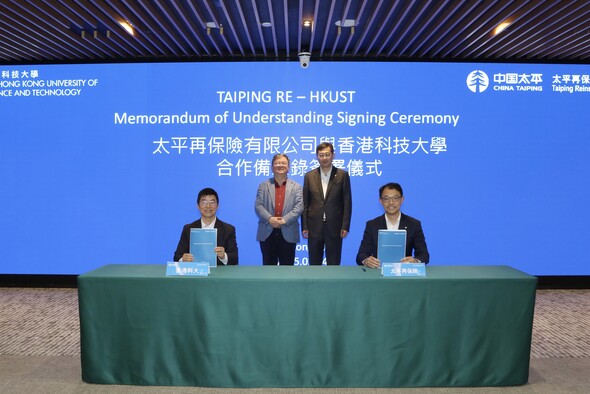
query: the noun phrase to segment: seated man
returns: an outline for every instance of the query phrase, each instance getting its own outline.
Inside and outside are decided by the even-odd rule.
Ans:
[[[385,214],[367,222],[366,226],[356,259],[357,265],[364,265],[371,268],[376,268],[380,267],[380,261],[377,256],[378,244],[378,234],[380,229],[397,230],[405,229],[407,232],[405,257],[400,262],[418,263],[416,262],[429,263],[429,254],[426,243],[425,238],[420,221],[402,213],[400,210],[404,200],[402,187],[397,183],[389,183],[379,188],[380,202],[384,208]]]
[[[198,193],[197,205],[201,213],[201,218],[194,222],[184,226],[181,235],[177,248],[174,254],[174,261],[191,262],[195,259],[189,252],[190,246],[190,228],[213,228],[217,229],[217,246],[214,250],[217,255],[218,265],[238,265],[238,251],[235,227],[218,219],[216,215],[219,201],[217,192],[211,188],[205,188]]]

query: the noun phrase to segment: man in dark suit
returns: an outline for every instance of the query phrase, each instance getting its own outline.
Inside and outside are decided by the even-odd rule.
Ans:
[[[238,251],[235,227],[220,220],[216,217],[219,201],[217,192],[211,188],[205,188],[198,193],[197,204],[201,214],[201,218],[194,222],[184,226],[181,235],[177,248],[174,254],[174,261],[190,262],[194,260],[193,255],[189,253],[190,247],[190,228],[213,228],[217,229],[217,246],[214,250],[217,256],[217,261],[218,265],[238,265]]]
[[[334,154],[334,146],[330,143],[324,142],[317,146],[316,153],[320,167],[309,172],[304,176],[303,195],[304,210],[302,216],[302,236],[308,240],[309,265],[322,265],[325,246],[327,265],[339,265],[341,261],[342,239],[346,237],[350,227],[352,207],[352,198],[350,178],[347,172],[332,165]]]
[[[372,268],[376,268],[380,267],[380,261],[377,256],[378,244],[378,233],[380,229],[400,230],[405,229],[407,233],[405,257],[400,261],[414,263],[420,262],[428,264],[429,260],[429,254],[426,243],[425,238],[420,221],[402,213],[400,210],[404,200],[402,187],[397,183],[389,183],[379,188],[380,202],[383,206],[385,214],[367,222],[362,241],[359,248],[356,258],[357,264],[366,266]]]

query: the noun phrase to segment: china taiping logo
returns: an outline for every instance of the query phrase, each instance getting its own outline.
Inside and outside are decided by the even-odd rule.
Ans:
[[[480,70],[475,70],[468,75],[466,82],[467,86],[472,92],[476,93],[480,93],[484,91],[488,88],[489,84],[489,80],[488,76],[484,71]]]

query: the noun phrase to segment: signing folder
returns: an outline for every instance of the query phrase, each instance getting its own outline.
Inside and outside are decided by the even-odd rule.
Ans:
[[[194,262],[200,263],[203,262],[207,262],[210,267],[217,267],[217,257],[214,250],[217,243],[217,229],[191,228],[190,237],[190,254],[192,254],[194,258]]]
[[[405,257],[406,243],[406,238],[407,234],[406,230],[379,230],[378,239],[378,245],[377,258],[380,260],[381,264],[386,263],[395,263],[400,262],[403,257]]]

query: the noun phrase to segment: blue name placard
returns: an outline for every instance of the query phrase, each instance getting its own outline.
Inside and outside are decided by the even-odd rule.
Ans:
[[[381,266],[381,275],[385,277],[426,277],[425,263],[383,263]]]
[[[210,267],[208,263],[198,262],[167,262],[166,276],[208,276],[210,271]]]

